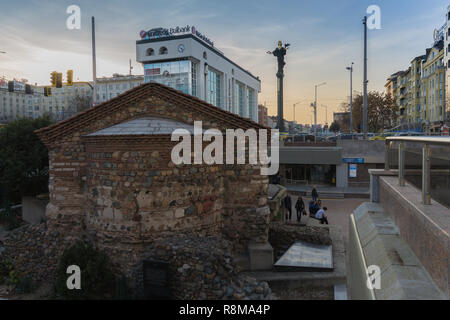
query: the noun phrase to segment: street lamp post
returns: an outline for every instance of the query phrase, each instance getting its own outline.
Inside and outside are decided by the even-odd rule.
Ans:
[[[367,16],[365,16],[363,20],[364,30],[364,70],[363,91],[363,129],[364,139],[367,139],[367,129],[368,131],[367,124],[368,102],[367,99],[367,86],[368,82],[367,77]]]
[[[352,79],[353,67],[354,63],[352,62],[350,67],[345,68],[350,71],[350,134],[354,133],[353,132],[353,124],[352,107],[352,102],[353,104],[352,97],[353,92],[352,85]]]
[[[321,86],[326,85],[326,82],[323,82],[323,83],[316,85],[315,86],[315,100],[313,108],[314,108],[314,132],[315,140],[316,142],[317,126],[317,88]]]
[[[293,121],[296,121],[295,114],[295,107],[300,104],[304,102],[304,100],[303,100],[301,101],[300,101],[296,103],[293,104]]]

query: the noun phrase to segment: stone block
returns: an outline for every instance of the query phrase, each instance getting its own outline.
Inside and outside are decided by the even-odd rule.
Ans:
[[[180,218],[184,217],[185,213],[185,210],[182,208],[177,208],[175,211],[175,218]]]
[[[48,203],[48,200],[43,200],[37,199],[33,197],[22,197],[22,212],[23,220],[29,223],[34,224],[40,224],[45,216],[46,207]]]
[[[271,270],[273,267],[273,263],[274,259],[273,256],[273,248],[268,242],[264,243],[258,243],[252,242],[248,244],[248,250],[250,261],[250,270],[254,271]]]

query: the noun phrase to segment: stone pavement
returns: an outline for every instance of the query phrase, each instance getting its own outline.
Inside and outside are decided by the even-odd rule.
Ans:
[[[347,199],[322,199],[322,205],[327,207],[328,220],[331,226],[337,226],[343,241],[343,249],[345,257],[345,269],[348,270],[349,265],[348,254],[347,256],[348,248],[349,222],[349,217],[357,207],[358,207],[363,203],[368,201],[367,199],[357,198],[351,198]],[[321,225],[318,221],[309,217],[308,204],[311,199],[310,197],[303,197],[308,214],[307,216],[302,216],[301,221],[302,224],[311,225]],[[295,223],[296,219],[295,203],[297,199],[297,196],[291,194],[292,209],[292,218],[291,222]]]
[[[342,188],[344,187],[321,186],[317,186],[317,190],[321,199],[334,198],[369,198],[370,194],[368,186],[367,188],[360,187],[350,187]],[[286,187],[288,191],[297,194],[303,194],[310,197],[313,186],[309,185],[287,185]]]

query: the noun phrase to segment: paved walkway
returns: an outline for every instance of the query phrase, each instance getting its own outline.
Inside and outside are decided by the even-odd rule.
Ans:
[[[325,197],[333,194],[347,196],[347,197],[352,195],[359,196],[370,196],[369,188],[351,187],[342,188],[344,187],[321,186],[317,186],[316,190],[317,189],[319,196],[324,193]],[[310,196],[313,186],[297,185],[287,185],[288,192],[300,192],[305,193]]]
[[[327,212],[329,224],[332,226],[339,226],[341,229],[343,238],[345,254],[345,258],[346,270],[349,270],[348,249],[349,222],[349,218],[353,211],[363,203],[370,201],[367,199],[355,198],[357,199],[350,198],[348,199],[322,199],[322,206],[327,207],[328,211]],[[307,216],[302,216],[301,224],[311,225],[308,208],[308,204],[311,199],[310,197],[303,197],[308,214]],[[297,196],[291,195],[291,199],[293,207],[291,223],[296,223],[296,218],[295,203],[297,199]],[[318,225],[318,221],[314,220],[313,224]],[[347,295],[349,298],[349,294],[347,291]]]

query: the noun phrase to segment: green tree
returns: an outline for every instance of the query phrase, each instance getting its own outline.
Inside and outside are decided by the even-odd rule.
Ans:
[[[48,192],[48,150],[33,131],[49,125],[53,122],[47,117],[34,119],[22,118],[9,123],[4,127],[0,129],[0,199],[0,203],[19,203],[23,195],[33,195]]]
[[[330,131],[334,132],[335,133],[339,132],[340,130],[340,126],[338,122],[336,121],[334,121],[330,126]]]

